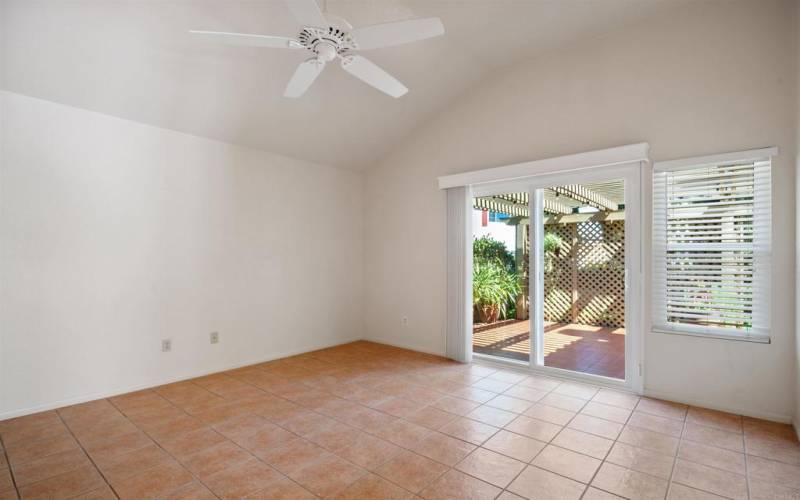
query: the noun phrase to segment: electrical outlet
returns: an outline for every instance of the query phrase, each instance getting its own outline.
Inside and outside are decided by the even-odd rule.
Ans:
[[[172,346],[171,339],[162,339],[162,352],[167,352],[171,351]]]
[[[401,319],[401,324],[404,326],[408,326],[408,324],[409,320],[407,316],[403,316]]]
[[[217,332],[211,332],[210,335],[210,343],[213,344],[219,343],[219,333]]]

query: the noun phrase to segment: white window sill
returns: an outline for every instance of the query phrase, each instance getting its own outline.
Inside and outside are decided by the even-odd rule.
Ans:
[[[668,334],[686,336],[697,337],[707,339],[725,340],[757,343],[770,344],[771,340],[769,336],[746,336],[733,334],[729,335],[718,333],[706,333],[660,329],[655,327],[651,329],[652,333]]]

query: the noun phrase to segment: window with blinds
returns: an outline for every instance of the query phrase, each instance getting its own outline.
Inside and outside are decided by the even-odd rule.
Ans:
[[[773,150],[759,150],[691,160],[656,163],[654,175],[654,311],[653,325],[656,330],[764,340],[769,340],[769,316],[771,233],[771,199],[770,160]]]

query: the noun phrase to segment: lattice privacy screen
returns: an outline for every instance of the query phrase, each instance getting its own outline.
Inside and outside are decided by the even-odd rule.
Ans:
[[[624,295],[625,231],[624,221],[587,221],[578,223],[545,225],[545,233],[556,233],[562,240],[561,248],[545,257],[545,267],[544,314],[547,321],[574,323],[623,328],[625,320]]]

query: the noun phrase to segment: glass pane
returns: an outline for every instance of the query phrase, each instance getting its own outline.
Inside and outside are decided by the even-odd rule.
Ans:
[[[528,258],[530,247],[530,231],[528,193],[509,193],[495,196],[473,198],[473,352],[528,362],[530,354],[530,342],[528,286]]]
[[[576,185],[554,186],[544,190],[544,239],[543,243],[544,293],[544,365],[579,372],[621,379],[625,378],[625,229],[624,181],[616,181]]]

